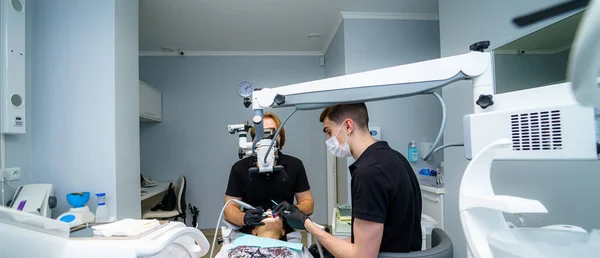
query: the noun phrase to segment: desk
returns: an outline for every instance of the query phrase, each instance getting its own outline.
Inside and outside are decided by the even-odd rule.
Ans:
[[[157,195],[167,191],[168,187],[171,182],[167,181],[158,181],[156,186],[150,187],[141,187],[141,201],[143,201]]]

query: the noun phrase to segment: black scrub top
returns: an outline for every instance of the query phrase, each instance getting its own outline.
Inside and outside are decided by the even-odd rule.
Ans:
[[[238,161],[233,165],[230,174],[226,192],[228,196],[240,198],[245,202],[255,207],[260,207],[265,210],[275,208],[272,200],[278,203],[285,201],[293,205],[295,194],[309,190],[310,188],[305,169],[303,163],[297,158],[284,154],[279,151],[277,164],[284,167],[284,173],[280,172],[267,173],[251,173],[247,170],[252,167],[256,167],[252,157],[245,158]],[[287,233],[295,231],[284,222],[284,227]]]
[[[349,167],[351,175],[352,213],[352,225],[355,218],[372,222],[384,224],[383,238],[380,247],[380,252],[407,252],[421,250],[421,214],[422,208],[420,187],[416,176],[407,159],[400,153],[390,148],[387,142],[381,140],[369,146],[355,162]],[[354,232],[352,228],[351,240],[354,244]]]

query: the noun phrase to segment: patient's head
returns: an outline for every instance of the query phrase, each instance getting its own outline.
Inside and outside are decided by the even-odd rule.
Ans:
[[[265,225],[257,226],[252,230],[252,234],[256,236],[275,239],[279,240],[285,234],[285,230],[283,228],[283,224],[281,218],[273,218],[269,210],[267,211],[268,217],[262,221],[266,224]]]

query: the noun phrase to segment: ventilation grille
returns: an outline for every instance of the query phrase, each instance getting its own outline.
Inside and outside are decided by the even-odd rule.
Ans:
[[[511,124],[513,147],[513,151],[537,151],[562,150],[562,136],[561,117],[560,110],[553,110],[551,111],[535,112],[529,113],[515,114],[511,115]]]

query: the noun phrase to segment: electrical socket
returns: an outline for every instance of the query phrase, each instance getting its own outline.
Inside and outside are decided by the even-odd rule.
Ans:
[[[20,180],[20,168],[16,167],[17,168],[5,168],[4,170],[4,174],[7,181],[13,181]]]

